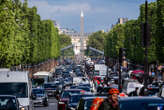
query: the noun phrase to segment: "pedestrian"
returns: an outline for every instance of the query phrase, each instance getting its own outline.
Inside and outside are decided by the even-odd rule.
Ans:
[[[137,92],[139,88],[137,86],[134,91],[130,92],[128,96],[138,96],[138,93]]]
[[[118,104],[118,100],[119,90],[115,88],[111,88],[108,93],[108,98],[103,101],[98,110],[119,110]]]

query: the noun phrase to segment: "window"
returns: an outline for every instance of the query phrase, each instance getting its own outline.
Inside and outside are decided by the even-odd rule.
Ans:
[[[0,83],[0,88],[4,88],[2,89],[0,89],[0,94],[3,95],[13,95],[18,97],[19,98],[24,98],[28,97],[28,92],[27,83]]]

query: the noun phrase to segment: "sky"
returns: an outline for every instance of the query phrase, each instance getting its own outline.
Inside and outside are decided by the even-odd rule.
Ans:
[[[60,26],[60,27],[65,28],[73,29],[79,32],[80,30],[80,13],[82,9],[84,13],[84,31],[88,33],[89,32],[95,32],[101,30],[103,30],[108,31],[111,27],[112,24],[116,24],[118,20],[118,18],[122,17],[130,19],[136,19],[139,15],[139,6],[145,2],[145,0],[28,0],[29,7],[36,6],[38,10],[38,14],[40,15],[42,20],[47,19],[55,20]],[[157,0],[148,0],[148,2],[152,2]]]

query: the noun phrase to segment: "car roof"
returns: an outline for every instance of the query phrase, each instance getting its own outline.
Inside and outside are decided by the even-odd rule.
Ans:
[[[0,97],[6,97],[17,98],[16,96],[12,95],[0,95]]]
[[[155,97],[145,96],[138,96],[134,97],[128,97],[120,98],[119,102],[120,100],[121,102],[132,101],[139,101],[143,102],[141,101],[145,102],[149,102],[153,100],[154,101],[163,101],[164,103],[164,98],[160,97],[156,97],[155,95]]]
[[[34,89],[40,89],[38,90],[43,89],[44,91],[44,88],[40,87],[38,88],[31,88]]]
[[[45,82],[47,83],[43,83],[46,84],[59,84],[55,82]]]
[[[90,96],[95,95],[95,94],[88,92],[85,93],[85,92],[81,94],[73,93],[69,95],[72,96],[79,96],[79,95],[83,96],[84,95],[85,96],[86,95]]]
[[[66,89],[63,91],[81,91],[83,89]]]
[[[98,97],[101,98],[108,98],[104,96],[90,96],[88,97],[82,97],[83,101],[84,100],[94,99]]]

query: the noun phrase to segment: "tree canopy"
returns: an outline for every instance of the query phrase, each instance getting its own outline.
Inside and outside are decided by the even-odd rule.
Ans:
[[[140,7],[140,15],[137,20],[131,20],[127,22],[124,24],[118,24],[113,27],[107,34],[107,36],[105,40],[105,56],[112,58],[118,58],[118,49],[121,48],[126,48],[126,57],[136,63],[144,64],[144,49],[145,49],[142,44],[143,40],[142,31],[143,33],[141,26],[145,21],[145,6],[143,3]],[[150,28],[150,37],[151,39],[149,44],[148,53],[148,61],[151,62],[158,61],[162,63],[164,62],[163,55],[164,57],[164,35],[163,37],[164,29],[164,1],[162,0],[157,0],[157,2],[153,2],[148,4],[148,21]]]
[[[0,30],[0,66],[3,67],[9,67],[22,64],[36,64],[51,58],[52,59],[57,58],[60,54],[59,37],[57,28],[55,28],[53,22],[49,20],[41,20],[40,16],[37,13],[37,9],[36,7],[28,8],[27,0],[24,0],[24,4],[19,0],[0,0]]]

